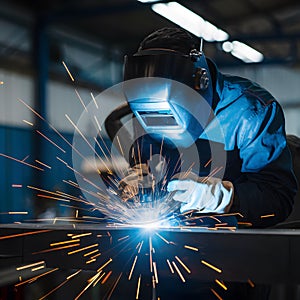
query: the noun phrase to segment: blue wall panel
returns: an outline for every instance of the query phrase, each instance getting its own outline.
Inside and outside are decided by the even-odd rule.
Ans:
[[[23,164],[4,157],[0,157],[0,223],[16,221],[37,217],[37,213],[41,213],[50,206],[56,207],[57,213],[61,212],[57,202],[53,200],[48,201],[41,198],[37,198],[35,192],[27,188],[28,185],[37,186],[38,181],[41,188],[51,190],[59,190],[73,193],[72,188],[68,185],[63,183],[63,179],[76,181],[72,171],[59,162],[56,157],[58,156],[71,165],[71,150],[56,133],[50,131],[45,133],[49,138],[66,149],[68,151],[64,154],[49,142],[45,141],[45,154],[41,156],[47,165],[51,166],[51,171],[47,168],[43,167],[45,171],[37,171],[30,167]],[[34,138],[44,139],[29,129],[8,127],[1,126],[0,129],[0,153],[22,160],[30,164],[40,166],[35,162],[34,151]],[[29,214],[25,217],[20,215],[7,215],[5,213],[11,211],[28,211]],[[63,134],[66,139],[72,142],[72,134]],[[22,185],[22,187],[13,187],[13,185]],[[77,191],[78,196],[81,191]]]

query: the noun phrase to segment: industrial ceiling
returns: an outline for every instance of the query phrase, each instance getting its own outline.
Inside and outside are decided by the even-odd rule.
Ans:
[[[242,0],[238,1],[230,0],[214,0],[206,1],[188,0],[190,1],[177,1],[215,25],[229,33],[229,40],[239,40],[249,45],[264,54],[264,64],[278,63],[293,66],[299,65],[300,55],[300,2],[293,0]],[[30,13],[34,18],[39,17],[54,25],[63,27],[82,34],[89,38],[98,39],[119,49],[123,53],[133,52],[143,37],[154,30],[163,27],[176,25],[157,14],[151,8],[152,3],[142,3],[136,0],[69,0],[63,1],[51,0],[14,0],[9,2],[17,8]],[[207,55],[214,59],[218,64],[225,65],[241,64],[239,60],[221,50],[221,45],[218,41],[213,43],[205,43],[205,48]]]

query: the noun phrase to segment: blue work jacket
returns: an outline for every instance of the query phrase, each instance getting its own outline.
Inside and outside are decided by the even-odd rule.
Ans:
[[[297,188],[297,183],[292,168],[291,156],[286,141],[284,116],[281,107],[271,94],[257,84],[244,78],[221,74],[213,64],[214,72],[214,116],[206,127],[204,132],[195,143],[199,154],[200,171],[197,170],[199,176],[206,176],[210,175],[231,181],[234,186],[234,201],[230,212],[241,214],[240,222],[251,223],[253,227],[266,227],[274,225],[285,220],[291,212],[294,198]],[[168,163],[168,173],[167,180],[171,180],[173,175],[182,170],[178,166],[182,167],[182,162],[189,157],[188,149],[183,150],[187,153],[184,158],[180,154],[181,150],[170,148],[155,141],[146,135],[142,138],[141,145],[135,148],[141,151],[142,162],[146,162],[149,158],[149,153],[163,155]],[[216,166],[224,165],[221,171],[215,172]],[[214,168],[208,163],[211,159],[214,163]],[[147,146],[151,145],[151,151]],[[222,132],[220,136],[220,127]]]
[[[284,116],[280,105],[269,92],[254,82],[241,77],[226,75],[216,71],[215,95],[217,99],[214,111],[216,117],[208,125],[206,129],[206,136],[209,135],[213,139],[214,123],[218,121],[224,135],[223,141],[225,150],[227,154],[227,161],[224,179],[232,181],[234,187],[234,203],[231,210],[241,213],[246,221],[252,223],[254,227],[267,227],[283,221],[291,212],[294,198],[297,188],[297,183],[293,173],[291,157],[286,141]]]

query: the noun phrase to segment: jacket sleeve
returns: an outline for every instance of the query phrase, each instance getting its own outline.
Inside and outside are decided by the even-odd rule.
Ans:
[[[291,156],[288,148],[286,144],[286,140],[284,124],[284,118],[282,110],[278,103],[275,101],[267,105],[251,111],[247,121],[243,123],[239,144],[240,154],[242,161],[242,174],[238,179],[233,182],[235,190],[234,203],[231,210],[243,214],[243,221],[251,222],[253,227],[265,227],[272,226],[285,220],[291,212],[293,204],[293,199],[297,189],[297,183],[292,168]]]

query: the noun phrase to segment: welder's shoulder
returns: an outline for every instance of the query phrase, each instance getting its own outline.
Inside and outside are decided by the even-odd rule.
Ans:
[[[274,97],[265,89],[255,82],[245,78],[237,76],[225,75],[224,78],[224,85],[231,92],[235,91],[239,96],[236,100],[239,105],[245,105],[249,107],[249,109],[253,108],[255,110],[259,108],[267,107],[273,103],[277,103]]]

